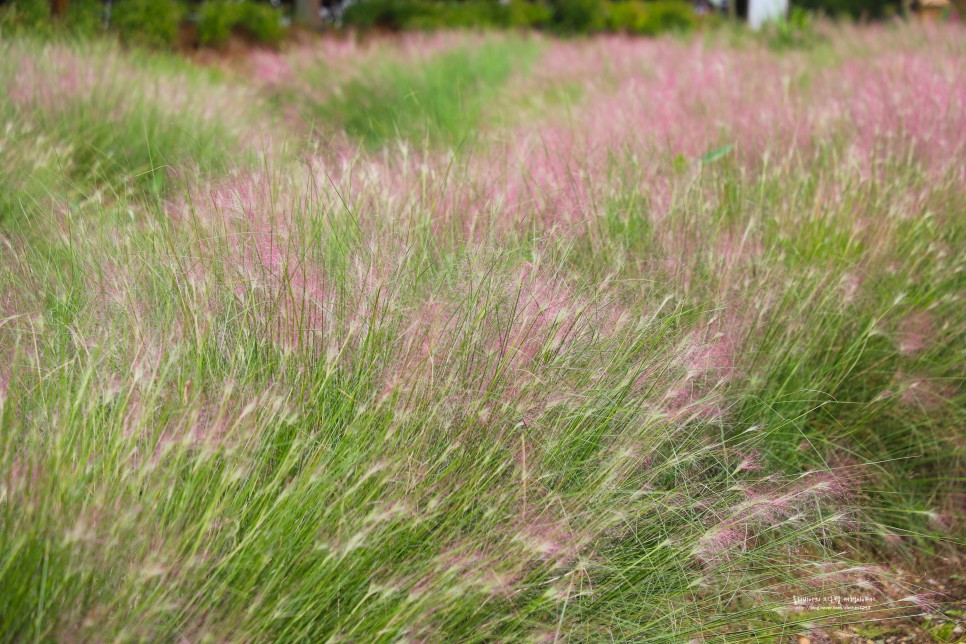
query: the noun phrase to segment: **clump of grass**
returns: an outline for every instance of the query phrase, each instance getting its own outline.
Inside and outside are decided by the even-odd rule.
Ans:
[[[137,54],[122,58],[118,48],[103,44],[39,43],[26,41],[8,44],[5,58],[8,62],[0,72],[9,91],[0,103],[0,113],[6,121],[11,153],[5,175],[12,189],[6,192],[6,213],[24,209],[23,203],[70,194],[67,202],[99,193],[116,195],[126,192],[159,195],[170,193],[171,187],[192,177],[222,173],[232,164],[238,166],[248,153],[236,125],[214,118],[210,108],[194,91],[225,92],[214,85],[200,85],[205,75],[191,69],[189,74],[181,61],[168,66],[166,57],[147,57]],[[41,144],[30,146],[31,137]]]
[[[601,334],[596,327],[610,305],[600,289],[567,285],[554,265],[510,264],[489,253],[402,254],[395,269],[362,244],[349,244],[352,287],[327,295],[327,319],[305,320],[318,343],[287,345],[282,309],[258,283],[246,283],[244,261],[225,274],[230,257],[250,257],[262,267],[261,284],[297,287],[294,258],[314,255],[305,241],[278,245],[291,261],[213,249],[196,269],[223,274],[218,280],[184,274],[155,231],[132,232],[134,248],[110,232],[97,247],[115,249],[109,266],[84,243],[70,251],[76,273],[51,266],[37,296],[62,303],[46,312],[41,361],[65,366],[46,380],[27,362],[17,362],[6,381],[0,433],[9,507],[17,507],[0,532],[11,565],[5,568],[4,631],[16,637],[136,633],[144,638],[185,631],[213,637],[301,638],[325,632],[366,639],[409,635],[519,637],[559,631],[590,636],[625,621],[624,635],[709,633],[703,616],[721,610],[722,594],[713,585],[734,575],[765,582],[756,562],[842,528],[841,515],[812,515],[809,505],[840,493],[821,478],[774,483],[749,507],[747,454],[705,440],[705,410],[717,397],[712,387],[667,415],[642,403],[665,404],[665,388],[684,376],[680,368],[658,376],[687,327],[677,306],[649,315],[635,310]],[[176,233],[175,246],[196,257],[208,233]],[[87,273],[99,286],[66,301],[59,293]],[[741,623],[761,619],[771,606],[748,597]],[[767,583],[792,582],[800,573],[770,566]],[[106,292],[116,311],[104,311],[96,292]],[[44,265],[27,257],[33,276]],[[812,548],[816,561],[832,555]],[[622,599],[646,599],[639,608]]]
[[[311,108],[324,122],[337,125],[369,146],[380,146],[397,139],[436,144],[457,145],[473,138],[483,120],[487,104],[493,100],[513,73],[525,71],[536,50],[535,42],[501,37],[497,42],[484,43],[474,47],[460,47],[434,55],[427,60],[409,64],[385,61],[348,82],[322,104]]]

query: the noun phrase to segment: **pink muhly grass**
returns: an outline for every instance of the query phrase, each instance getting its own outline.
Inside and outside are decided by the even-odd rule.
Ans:
[[[737,468],[738,471],[756,471],[761,469],[761,462],[762,458],[760,453],[756,450],[751,450],[746,453],[742,454],[742,459]]]
[[[49,113],[55,113],[69,106],[71,99],[88,97],[96,85],[104,79],[104,65],[90,65],[90,60],[78,53],[62,45],[48,45],[40,57],[15,50],[11,53],[15,56],[19,56],[19,68],[8,87],[8,94],[13,103],[22,109],[39,108]]]
[[[662,405],[672,418],[683,418],[713,420],[720,418],[724,414],[722,398],[716,389],[734,377],[737,372],[736,363],[741,334],[740,320],[735,316],[730,315],[714,321],[703,330],[692,333],[674,361],[685,373],[683,382],[673,386],[664,399]]]
[[[210,290],[225,280],[239,302],[258,312],[251,319],[278,344],[289,351],[324,334],[324,327],[331,323],[337,300],[321,267],[312,262],[297,223],[298,215],[306,206],[306,197],[298,193],[295,185],[285,184],[277,185],[276,180],[258,173],[251,173],[221,182],[172,207],[171,216],[193,221],[205,232],[197,240],[199,251],[194,261],[187,266],[188,278],[202,284],[211,282]],[[216,266],[228,274],[215,280],[210,273]],[[219,305],[211,301],[205,309],[213,313]]]
[[[734,552],[746,549],[758,531],[773,524],[777,521],[793,519],[797,516],[813,512],[818,501],[825,506],[832,502],[845,502],[852,496],[856,488],[856,477],[842,470],[808,473],[790,484],[760,483],[744,491],[746,499],[733,506],[726,517],[718,521],[699,538],[692,552],[702,563],[711,564],[725,560]],[[829,520],[844,521],[847,515],[840,513],[832,516]]]
[[[16,499],[15,495],[22,492],[26,496],[25,501],[29,500],[30,492],[36,490],[40,484],[44,473],[43,468],[34,459],[27,459],[19,455],[14,457],[7,478],[7,493],[11,495]]]
[[[910,604],[923,613],[935,613],[939,611],[939,606],[934,597],[935,593],[919,593],[899,598],[898,602]]]
[[[238,110],[238,105],[257,104],[255,93],[239,86],[206,85],[203,100],[199,100],[197,89],[188,77],[174,74],[147,74],[113,50],[102,50],[92,54],[68,45],[47,42],[39,54],[13,48],[11,53],[18,59],[18,70],[8,82],[10,99],[22,110],[37,109],[49,116],[59,115],[79,105],[96,108],[109,118],[138,117],[139,111],[147,106],[170,115],[194,116],[208,123],[217,123],[230,129],[239,130],[238,124],[246,119],[245,112]],[[253,142],[252,149],[261,147]],[[239,115],[231,119],[225,115]]]
[[[669,41],[636,41],[614,38],[601,40],[595,45],[606,51],[598,64],[606,62],[621,81],[616,90],[598,92],[592,102],[580,109],[580,120],[573,131],[580,132],[588,150],[612,150],[625,140],[634,149],[642,151],[652,145],[692,158],[708,150],[709,140],[716,140],[719,131],[708,128],[708,114],[712,115],[711,123],[733,132],[733,138],[756,146],[777,136],[785,140],[790,132],[794,138],[808,134],[807,122],[786,99],[782,85],[768,80],[780,77],[778,68],[770,73],[749,75],[747,70],[776,65],[773,60],[756,60],[752,67],[745,59],[755,56],[740,52],[707,50],[699,44],[689,46]],[[608,70],[598,70],[598,76],[609,77]],[[650,61],[646,68],[641,61]],[[605,120],[599,114],[609,114]]]
[[[727,558],[735,551],[742,551],[747,549],[752,536],[748,529],[742,526],[726,523],[713,528],[700,537],[693,551],[694,555],[701,561],[706,564],[720,561]]]
[[[265,177],[258,175],[246,175],[238,178],[226,180],[214,185],[208,189],[208,197],[213,210],[206,215],[213,218],[220,218],[228,215],[241,216],[253,221],[262,217],[261,213],[268,212],[272,205],[272,186]]]
[[[447,378],[459,365],[450,364],[453,345],[458,339],[455,334],[461,313],[457,305],[453,303],[430,300],[413,307],[403,315],[398,346],[392,362],[385,370],[383,377],[385,381],[384,397],[396,389],[415,390],[421,382]]]
[[[1,408],[9,396],[10,389],[11,375],[4,369],[0,368],[0,408]]]
[[[552,561],[556,567],[564,567],[579,558],[584,552],[590,540],[589,536],[580,533],[567,520],[545,516],[533,518],[521,519],[516,525],[517,529],[512,540],[522,545],[540,560]]]
[[[209,446],[213,446],[226,440],[229,436],[232,427],[242,421],[242,418],[233,419],[213,402],[208,402],[203,405],[190,425],[189,434],[187,438],[199,444],[203,443]],[[247,409],[243,404],[242,409]]]
[[[926,411],[932,411],[947,403],[952,393],[951,389],[936,382],[931,378],[913,375],[904,375],[901,371],[896,374],[896,379],[901,392],[898,399],[905,405],[921,408]]]
[[[279,85],[291,81],[293,72],[287,58],[279,52],[257,49],[248,53],[248,62],[252,69],[255,78],[261,82],[271,85]]]
[[[590,218],[615,181],[609,173],[614,157],[631,159],[646,188],[655,220],[669,208],[673,177],[668,172],[669,160],[681,155],[690,162],[720,143],[737,143],[734,153],[752,168],[791,149],[800,155],[823,133],[833,133],[844,122],[858,135],[846,137],[861,148],[860,138],[872,127],[874,140],[934,139],[962,114],[961,101],[949,55],[928,56],[902,51],[895,54],[907,68],[889,72],[889,66],[878,66],[869,79],[848,63],[828,70],[823,86],[830,96],[826,103],[816,104],[809,93],[797,91],[782,80],[799,74],[802,62],[757,51],[724,50],[666,40],[645,41],[606,36],[589,43],[550,43],[536,72],[538,84],[571,80],[590,84],[596,89],[587,102],[570,107],[565,116],[545,118],[543,124],[523,123],[505,136],[496,132],[460,172],[466,181],[447,180],[452,159],[404,145],[401,154],[383,152],[359,156],[351,174],[354,187],[345,194],[365,194],[404,210],[420,202],[422,211],[429,206],[439,221],[460,222],[468,235],[482,216],[505,230],[533,221],[558,229]],[[877,87],[886,92],[921,72],[927,72],[921,81],[941,95],[918,121],[881,105]],[[717,253],[728,264],[755,253],[755,246],[726,245]],[[429,202],[413,191],[413,172],[418,171],[429,184]],[[871,98],[854,98],[850,89],[857,83],[868,88]],[[432,39],[412,39],[416,51],[426,48]],[[358,45],[341,43],[336,48],[349,48],[356,56]],[[902,91],[902,101],[914,100],[915,93]],[[947,152],[947,159],[956,158],[957,142]]]
[[[912,145],[920,158],[941,170],[960,155],[966,145],[966,138],[960,125],[966,118],[966,89],[961,68],[950,57],[917,51],[899,51],[877,56],[871,64],[849,61],[829,80],[842,86],[829,89],[832,96],[839,96],[851,128],[855,131],[855,140],[863,155],[873,154],[877,147],[888,146],[901,154],[907,151],[899,146]],[[902,87],[903,91],[895,91],[895,87]]]
[[[514,221],[527,220],[534,214],[548,227],[586,218],[589,213],[590,202],[587,189],[592,177],[586,170],[594,163],[578,145],[571,129],[550,125],[537,132],[513,137],[511,147],[505,150],[509,163],[499,168],[505,185],[495,194],[505,216]],[[493,175],[494,171],[481,168],[483,173]],[[586,159],[586,162],[577,165],[575,159]]]
[[[692,421],[704,421],[713,422],[723,417],[725,413],[722,399],[719,395],[708,392],[702,392],[696,387],[690,384],[670,391],[662,401],[663,408],[671,419],[687,422]]]
[[[850,304],[855,301],[860,291],[862,284],[862,278],[854,272],[843,274],[841,281],[841,291],[844,304]]]
[[[716,380],[727,380],[735,374],[735,357],[737,349],[738,340],[735,333],[728,331],[720,331],[703,341],[693,341],[692,347],[688,350],[682,358],[683,365],[686,369],[688,379],[701,378],[710,378]]]
[[[466,550],[458,546],[446,549],[436,559],[433,573],[422,579],[415,588],[424,592],[427,587],[451,584],[462,585],[473,591],[501,597],[509,597],[516,593],[516,585],[523,577],[523,566],[527,559],[499,551]]]
[[[859,470],[843,467],[832,470],[821,472],[808,472],[799,477],[798,481],[788,490],[783,498],[789,501],[812,500],[819,499],[843,501],[855,496],[858,483],[863,473]]]
[[[797,511],[796,505],[781,490],[769,489],[763,486],[761,490],[757,490],[753,487],[744,491],[749,500],[740,506],[739,514],[754,519],[766,521],[773,521],[790,516]]]
[[[574,310],[579,304],[569,289],[558,279],[545,275],[533,264],[525,262],[516,271],[506,285],[506,297],[513,316],[506,321],[504,330],[495,341],[495,349],[507,359],[509,365],[515,368],[528,368],[541,348],[558,348],[571,340],[579,312]]]
[[[905,317],[899,324],[898,337],[899,351],[904,355],[913,355],[922,351],[928,347],[935,336],[931,316],[925,312],[916,312]]]

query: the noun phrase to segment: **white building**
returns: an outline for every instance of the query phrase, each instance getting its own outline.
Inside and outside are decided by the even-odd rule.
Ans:
[[[747,18],[749,25],[752,29],[758,29],[766,22],[784,19],[787,15],[789,6],[788,0],[747,0]]]

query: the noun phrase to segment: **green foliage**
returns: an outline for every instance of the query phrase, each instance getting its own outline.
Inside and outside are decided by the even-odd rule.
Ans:
[[[185,7],[177,0],[118,0],[112,8],[112,24],[125,42],[151,47],[166,48],[176,44],[182,19],[185,14]]]
[[[418,64],[387,63],[348,83],[337,96],[312,110],[327,122],[340,124],[346,131],[371,145],[379,145],[399,137],[412,140],[428,139],[435,143],[457,144],[473,133],[487,102],[506,81],[514,70],[534,55],[533,45],[522,41],[508,40],[471,49],[461,48],[442,53],[426,62]]]
[[[762,33],[769,47],[776,50],[793,49],[801,49],[813,46],[820,39],[813,28],[813,18],[811,12],[798,7],[792,7],[787,19],[776,21],[764,26]]]
[[[548,27],[552,24],[553,14],[552,8],[543,2],[534,2],[527,0],[511,0],[505,7],[505,26],[517,28],[529,28],[543,29]]]
[[[0,121],[11,124],[2,138],[0,162],[0,220],[21,215],[57,195],[61,199],[67,186],[81,194],[144,195],[164,195],[186,177],[224,171],[229,159],[239,154],[237,135],[218,120],[209,118],[195,103],[189,88],[175,107],[158,100],[159,93],[152,87],[148,90],[135,79],[142,77],[195,89],[207,76],[175,57],[134,51],[125,55],[131,66],[120,66],[115,55],[118,47],[103,42],[103,48],[86,41],[57,43],[61,57],[73,66],[78,59],[75,48],[85,47],[95,71],[85,81],[65,92],[57,87],[62,62],[36,47],[32,62],[40,78],[53,79],[50,87],[32,87],[17,101],[0,92]],[[0,87],[11,83],[17,72],[15,65],[0,64]],[[45,90],[54,93],[45,99]]]
[[[71,0],[62,23],[64,27],[73,33],[83,36],[94,36],[104,31],[104,6],[101,0]]]
[[[96,35],[103,31],[104,12],[101,0],[72,0],[68,6],[66,15],[57,21],[53,19],[49,0],[16,0],[4,6],[0,6],[0,29],[16,32],[30,33],[36,36],[47,37],[57,34],[68,34],[74,36],[88,37]]]
[[[279,11],[267,4],[248,1],[226,0],[208,0],[200,6],[198,14],[198,35],[200,44],[219,47],[226,45],[234,31],[240,30],[254,40],[261,43],[274,46],[281,42],[285,35]]]
[[[0,7],[0,29],[7,31],[26,31],[38,34],[50,33],[51,27],[51,19],[50,4],[48,0],[14,0],[5,6]]]
[[[343,25],[364,30],[379,27],[401,29],[412,3],[395,0],[361,0],[350,5],[344,12],[342,18]]]
[[[131,190],[159,195],[172,187],[172,180],[178,171],[205,174],[224,170],[234,138],[215,123],[203,123],[188,114],[174,118],[153,104],[143,104],[106,119],[110,106],[87,102],[78,102],[44,125],[44,130],[64,143],[70,155],[62,159],[61,169],[74,181],[85,185],[107,187],[115,191]]]
[[[610,3],[607,7],[607,23],[608,29],[615,32],[630,33],[637,33],[637,25],[644,20],[644,16],[646,9],[643,2],[639,0],[628,0],[623,2],[616,2]]]
[[[438,2],[433,0],[361,0],[348,7],[343,18],[343,25],[364,30],[379,28],[393,30],[419,29],[424,30],[495,27],[544,29],[563,34],[586,34],[609,30],[633,34],[655,35],[669,31],[688,31],[697,24],[697,19],[690,5],[682,0],[659,0],[652,2],[637,0],[609,3],[604,0],[551,0],[547,3],[524,0],[512,0],[507,4],[484,0],[475,0]]]
[[[534,12],[518,7],[512,9],[493,0],[476,0],[439,2],[434,0],[362,0],[349,6],[343,16],[343,25],[364,30],[379,28],[393,30],[415,29],[428,30],[451,28],[480,28],[500,26],[526,26],[520,23],[532,17],[539,19],[539,11]],[[516,0],[519,5],[523,0]]]
[[[285,32],[280,11],[269,4],[247,0],[205,0],[198,9],[198,36],[200,44],[217,47],[226,44],[233,32],[240,31],[255,41],[274,46],[284,40]],[[155,48],[170,48],[177,43],[182,22],[186,15],[186,7],[181,0],[116,0],[110,14],[110,26],[125,42]],[[64,32],[84,36],[93,36],[104,30],[104,6],[101,0],[70,0],[65,17],[55,24],[51,19],[49,0],[17,0],[8,6],[0,7],[0,28],[12,31],[26,31],[40,35],[50,35],[56,32]]]
[[[697,18],[691,5],[687,2],[672,0],[658,0],[648,4],[648,18],[641,29],[640,33],[650,35],[658,35],[665,32],[674,31],[689,31],[697,25]]]
[[[791,5],[804,9],[838,17],[864,18],[879,19],[902,14],[902,0],[794,0]]]
[[[344,25],[364,30],[368,30],[373,28],[402,29],[412,17],[427,9],[424,3],[420,3],[408,0],[361,0],[350,5],[343,14],[342,19]]]
[[[604,0],[551,0],[550,5],[552,9],[553,23],[553,29],[563,34],[580,34],[601,31],[605,25],[605,7]]]
[[[220,47],[225,45],[229,40],[235,27],[240,21],[239,3],[228,0],[207,0],[200,5],[198,12],[198,20],[197,24],[199,41],[200,45]]]
[[[433,30],[449,28],[465,29],[482,28],[496,25],[499,11],[496,5],[486,2],[424,2],[416,8],[403,24],[403,28],[427,30]]]
[[[281,20],[281,13],[269,4],[248,1],[240,4],[241,12],[239,24],[243,30],[258,42],[273,46],[279,44],[285,36],[285,30]]]
[[[697,25],[697,17],[689,3],[678,0],[659,0],[652,2],[644,2],[640,0],[628,0],[609,4],[608,14],[608,28],[613,31],[631,34],[652,36],[671,31],[690,31]]]

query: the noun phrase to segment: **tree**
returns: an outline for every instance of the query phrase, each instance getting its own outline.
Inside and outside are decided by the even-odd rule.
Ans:
[[[69,0],[51,0],[51,11],[52,15],[57,16],[61,16],[65,15],[69,2]]]

